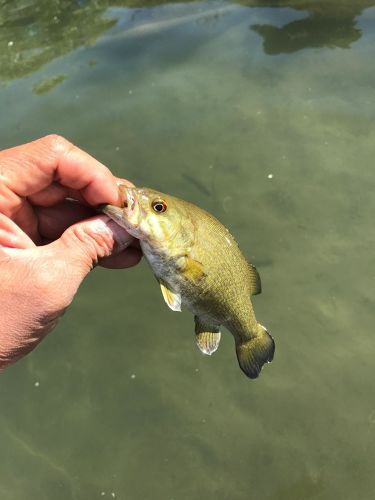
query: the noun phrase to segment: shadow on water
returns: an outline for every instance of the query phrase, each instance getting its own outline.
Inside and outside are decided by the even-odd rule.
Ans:
[[[0,0],[0,81],[6,82],[29,75],[54,59],[70,52],[79,47],[95,43],[99,36],[117,24],[117,19],[107,16],[107,8],[112,7],[124,7],[135,9],[175,3],[170,0],[154,0],[150,1],[124,0],[113,1],[107,0],[57,0],[53,2],[46,0],[18,0],[14,1]],[[310,47],[337,47],[346,48],[361,37],[361,31],[356,25],[356,18],[365,8],[375,5],[375,1],[341,2],[337,7],[337,2],[297,1],[282,1],[239,0],[218,4],[217,7],[229,4],[252,8],[290,8],[306,12],[308,17],[288,23],[281,28],[270,24],[254,24],[250,28],[263,37],[265,54],[289,53]],[[201,3],[192,0],[182,3]]]

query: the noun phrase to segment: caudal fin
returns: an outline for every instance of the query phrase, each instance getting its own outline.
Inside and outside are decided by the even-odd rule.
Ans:
[[[266,329],[263,326],[259,325],[260,326],[258,335],[245,342],[236,344],[236,351],[237,357],[241,370],[251,379],[257,378],[264,364],[273,360],[275,348],[275,344],[273,339]]]

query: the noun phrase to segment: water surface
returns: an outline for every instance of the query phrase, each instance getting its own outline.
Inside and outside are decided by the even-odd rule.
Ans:
[[[194,344],[193,319],[189,313],[174,314],[164,305],[160,290],[145,262],[130,271],[95,270],[85,281],[73,305],[53,334],[32,354],[6,371],[0,379],[0,499],[5,500],[82,500],[100,498],[127,500],[332,500],[372,499],[375,486],[373,474],[375,429],[373,304],[375,299],[374,232],[374,85],[375,1],[243,1],[239,2],[45,1],[0,1],[0,146],[4,148],[53,132],[60,133],[104,162],[119,176],[189,199],[217,215],[229,227],[261,274],[264,292],[253,300],[257,316],[273,335],[277,346],[275,359],[255,382],[245,378],[238,367],[230,334],[224,335],[219,351],[211,358],[201,356]]]

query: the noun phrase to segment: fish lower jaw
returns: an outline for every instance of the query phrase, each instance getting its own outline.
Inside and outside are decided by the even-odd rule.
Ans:
[[[119,220],[113,219],[116,223],[126,230],[130,235],[138,239],[140,239],[140,236],[138,230],[138,225],[132,225],[128,224],[122,219],[117,219]]]
[[[127,225],[129,226],[123,225],[123,226],[127,231],[130,235],[139,240],[145,240],[145,234],[144,236],[140,230],[139,232],[139,224],[136,224],[132,225]]]
[[[124,217],[119,217],[112,215],[114,214],[107,213],[108,216],[115,222],[120,226],[126,230],[130,235],[140,240],[140,239],[145,238],[144,237],[139,230],[140,223],[132,223]]]

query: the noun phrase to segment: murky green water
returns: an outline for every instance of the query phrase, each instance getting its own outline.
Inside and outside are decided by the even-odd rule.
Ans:
[[[120,500],[332,500],[372,500],[375,491],[375,407],[373,305],[375,298],[374,226],[375,88],[375,1],[218,1],[181,3],[128,1],[0,0],[0,146],[16,145],[53,131],[62,134],[103,161],[119,176],[184,197],[215,213],[230,228],[261,273],[264,293],[253,301],[259,320],[269,328],[277,343],[276,358],[255,382],[246,379],[238,368],[230,335],[224,336],[220,350],[211,358],[203,357],[194,345],[192,316],[172,313],[164,304],[158,287],[145,263],[126,271],[95,270],[84,283],[74,304],[54,333],[31,355],[6,371],[0,379],[0,500],[86,500],[116,498]]]

